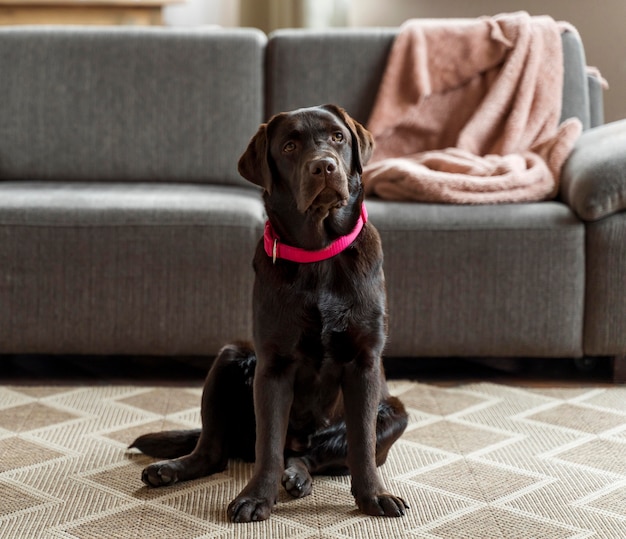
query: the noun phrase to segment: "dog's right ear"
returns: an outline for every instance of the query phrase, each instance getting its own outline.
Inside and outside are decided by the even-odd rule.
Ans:
[[[238,164],[238,170],[242,177],[251,182],[263,188],[269,195],[271,191],[272,178],[268,158],[267,124],[262,124],[259,128],[257,132],[250,141],[247,148],[240,158]]]

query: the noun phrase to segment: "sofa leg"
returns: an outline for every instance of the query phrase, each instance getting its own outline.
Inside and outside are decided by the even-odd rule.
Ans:
[[[613,357],[613,382],[618,384],[622,384],[626,383],[626,355],[622,355]]]

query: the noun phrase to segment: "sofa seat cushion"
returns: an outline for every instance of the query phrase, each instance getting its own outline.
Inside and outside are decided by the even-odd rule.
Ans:
[[[385,256],[385,269],[389,298],[389,339],[386,354],[396,356],[497,356],[576,357],[582,354],[582,335],[585,262],[584,251],[585,233],[584,226],[566,205],[556,202],[474,206],[382,202],[371,198],[368,202],[369,217],[381,234]]]
[[[259,191],[255,189],[204,184],[178,184],[127,182],[0,182],[0,225],[55,226],[192,225],[249,226],[264,222],[264,212]]]
[[[0,350],[5,353],[183,355],[212,355],[229,340],[251,338],[251,300],[253,277],[251,261],[264,224],[264,209],[257,190],[236,187],[178,184],[82,183],[28,182],[0,182]]]

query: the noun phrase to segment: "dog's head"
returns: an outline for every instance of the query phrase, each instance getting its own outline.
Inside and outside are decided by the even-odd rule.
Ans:
[[[259,128],[239,161],[239,172],[246,179],[262,187],[270,199],[276,192],[286,194],[294,203],[299,213],[304,214],[311,211],[323,214],[346,205],[353,194],[361,189],[360,177],[363,167],[370,158],[373,147],[372,135],[337,105],[325,105],[277,114]]]

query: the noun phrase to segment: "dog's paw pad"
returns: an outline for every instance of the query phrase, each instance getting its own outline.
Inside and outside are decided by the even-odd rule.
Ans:
[[[162,462],[156,463],[145,468],[142,473],[142,482],[148,486],[155,487],[171,485],[178,481],[178,477],[175,468],[166,461]]]
[[[290,467],[284,471],[281,482],[285,490],[294,498],[301,498],[310,495],[312,491],[312,479],[308,471],[294,467]]]
[[[363,513],[374,516],[397,517],[404,516],[406,511],[409,507],[407,503],[401,498],[388,494],[383,494],[373,497],[360,500],[356,502]]]
[[[228,517],[231,522],[240,523],[261,521],[269,518],[273,505],[267,499],[252,497],[238,497],[228,506]]]

